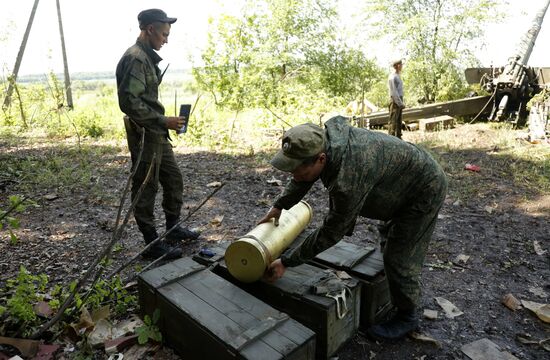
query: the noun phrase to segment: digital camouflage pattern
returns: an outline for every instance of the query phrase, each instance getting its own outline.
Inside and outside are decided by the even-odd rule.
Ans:
[[[162,205],[167,221],[174,223],[179,216],[183,202],[183,182],[182,175],[175,160],[166,125],[165,109],[158,99],[158,89],[162,79],[161,72],[157,65],[162,59],[151,47],[138,41],[124,53],[117,66],[116,74],[120,109],[128,116],[124,118],[128,144],[133,165],[138,167],[132,181],[132,199],[136,198],[139,188],[145,179],[151,163],[155,160],[155,165],[152,179],[146,185],[134,210],[134,215],[139,228],[147,240],[155,237],[154,204],[159,182],[163,188],[163,200]],[[137,163],[142,132],[145,132],[141,161]]]
[[[393,304],[403,310],[415,309],[420,295],[419,277],[427,248],[434,229],[437,215],[446,195],[447,181],[442,168],[425,150],[392,136],[350,126],[345,117],[335,117],[326,122],[327,149],[327,162],[320,178],[329,193],[329,211],[321,227],[309,234],[301,245],[284,253],[281,259],[285,266],[296,266],[311,259],[317,254],[337,243],[345,235],[351,235],[358,216],[389,221],[388,239],[384,252],[385,271],[390,287]],[[291,179],[280,198],[276,200],[274,207],[288,209],[302,199],[314,182],[297,182]]]

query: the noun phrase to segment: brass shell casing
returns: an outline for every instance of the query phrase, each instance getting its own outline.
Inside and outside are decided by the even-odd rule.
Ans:
[[[308,225],[312,218],[312,210],[310,205],[306,201],[301,201],[288,210],[283,210],[280,217],[278,226],[274,225],[273,220],[267,223],[259,224],[248,233],[231,244],[227,249],[225,253],[225,261],[228,269],[232,276],[241,281],[246,283],[250,283],[260,279],[271,262],[279,257],[282,253]]]

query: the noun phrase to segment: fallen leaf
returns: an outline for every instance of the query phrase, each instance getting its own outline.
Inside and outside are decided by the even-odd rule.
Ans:
[[[461,351],[469,357],[470,359],[475,360],[520,360],[508,352],[502,351],[500,350],[499,346],[494,343],[488,339],[484,338],[464,345],[461,347]]]
[[[135,315],[131,315],[133,316],[129,319],[124,320],[114,325],[113,324],[112,332],[113,338],[118,338],[124,336],[129,335],[134,333],[136,328],[140,327],[144,325],[143,321]]]
[[[519,300],[516,298],[510,293],[507,294],[502,297],[502,303],[507,307],[512,310],[517,310],[521,308],[521,304]]]
[[[547,351],[550,351],[550,338],[543,339],[541,340],[533,339],[531,335],[529,334],[518,334],[517,333],[516,338],[520,343],[525,344],[532,345],[530,344],[538,345]]]
[[[441,306],[444,311],[447,318],[451,318],[451,319],[458,316],[463,315],[463,312],[458,309],[455,305],[448,300],[444,298],[440,297],[436,297],[435,299],[437,303]]]
[[[88,336],[88,344],[95,348],[101,345],[106,341],[112,339],[112,327],[108,320],[100,319],[95,325],[94,329],[90,333]]]
[[[42,197],[46,200],[47,200],[51,201],[57,199],[58,197],[58,195],[56,194],[47,194]]]
[[[429,309],[424,309],[423,316],[426,318],[430,320],[434,320],[438,318],[438,311]]]
[[[408,335],[412,338],[419,341],[431,343],[437,347],[441,347],[441,346],[440,342],[424,334],[416,332],[412,332]]]
[[[485,206],[484,208],[486,212],[490,214],[494,211],[493,207],[489,206]]]
[[[34,358],[38,351],[40,344],[40,342],[36,340],[31,340],[18,338],[0,337],[0,344],[5,345],[9,345],[14,347],[18,349],[21,354],[27,358]],[[0,351],[0,356],[4,355]],[[3,358],[5,357],[0,357]]]
[[[91,315],[92,321],[95,323],[102,319],[108,319],[110,315],[110,310],[109,305],[106,305],[94,311]]]
[[[469,255],[461,254],[455,258],[454,263],[465,263],[469,260],[470,256]]]
[[[214,226],[220,226],[224,218],[224,215],[216,215],[211,221],[210,219],[210,224]]]
[[[536,314],[541,320],[547,323],[550,323],[550,305],[548,304],[543,304],[525,300],[521,300],[521,304],[526,308],[530,310]]]
[[[534,294],[534,295],[542,298],[546,298],[548,296],[546,292],[540,287],[529,287],[529,289],[528,289],[530,293]]]
[[[212,182],[207,184],[206,186],[209,187],[221,187],[222,185],[222,183],[218,181],[214,182]]]
[[[50,317],[53,313],[53,311],[48,303],[48,302],[43,301],[39,301],[39,302],[35,304],[33,308],[35,313],[36,314],[40,316],[46,317]]]
[[[268,184],[273,184],[278,186],[282,186],[283,184],[283,182],[282,181],[278,179],[273,178],[268,180],[267,181]]]
[[[536,254],[540,256],[545,255],[547,251],[542,249],[542,248],[538,241],[534,240],[533,243],[534,249]]]

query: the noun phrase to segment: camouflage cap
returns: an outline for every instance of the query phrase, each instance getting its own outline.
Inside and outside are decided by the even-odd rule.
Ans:
[[[311,123],[306,123],[292,128],[285,132],[282,139],[282,147],[271,161],[271,165],[282,171],[288,172],[292,172],[307,159],[319,154],[325,150],[325,132],[323,128]]]
[[[168,17],[166,13],[162,10],[158,9],[148,9],[141,11],[138,15],[138,20],[140,28],[141,29],[146,26],[153,23],[158,22],[172,24],[177,21],[177,18]]]

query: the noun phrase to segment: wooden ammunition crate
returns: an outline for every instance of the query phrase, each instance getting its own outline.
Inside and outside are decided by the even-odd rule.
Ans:
[[[361,290],[361,306],[360,323],[361,327],[367,327],[382,320],[392,307],[390,297],[388,284],[384,274],[383,255],[379,248],[369,245],[358,245],[344,241],[340,241],[335,245],[314,257],[313,263],[326,267],[345,271],[352,276],[356,278],[362,283]]]
[[[197,261],[204,264],[212,264],[218,260],[217,266],[213,267],[213,271],[251,294],[290,316],[316,333],[316,359],[328,359],[348,340],[354,335],[359,326],[360,296],[360,282],[353,278],[342,280],[350,292],[346,292],[346,303],[347,311],[343,317],[339,319],[338,306],[335,299],[324,295],[314,295],[312,288],[321,278],[335,271],[328,269],[324,269],[307,264],[287,269],[283,277],[272,284],[262,281],[251,283],[243,283],[232,277],[220,255],[221,248],[213,248],[215,254],[212,258],[198,255],[192,257]],[[340,303],[340,316],[344,312]]]
[[[183,258],[141,274],[138,279],[139,299],[142,314],[152,316],[155,309],[159,309],[161,315],[158,325],[166,342],[186,359],[313,359],[315,355],[315,336],[314,332],[277,310],[251,295],[189,258]]]

